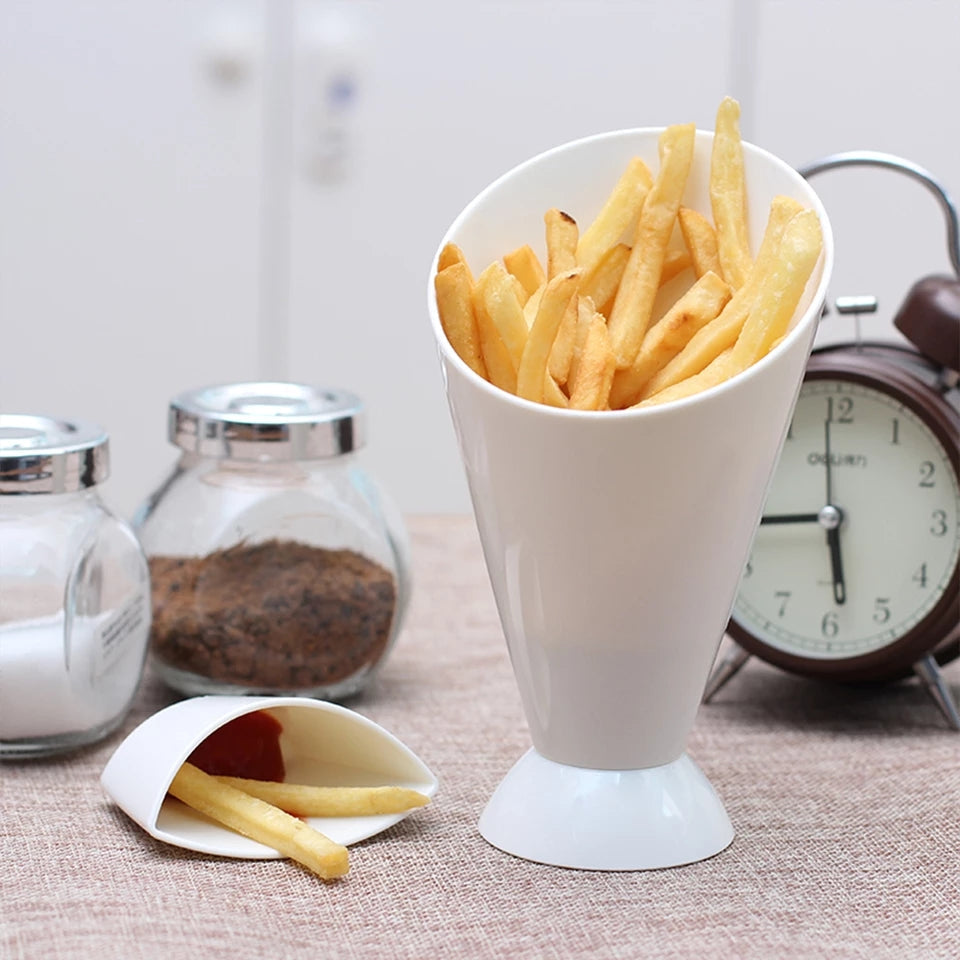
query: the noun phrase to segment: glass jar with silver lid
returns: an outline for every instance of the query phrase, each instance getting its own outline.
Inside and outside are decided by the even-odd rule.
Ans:
[[[145,559],[131,528],[107,509],[97,488],[109,474],[107,434],[92,424],[33,415],[0,414],[0,756],[9,758],[53,754],[101,739],[122,723],[141,679],[149,630],[149,578]]]
[[[408,596],[408,558],[404,528],[396,510],[359,463],[358,452],[365,443],[363,404],[355,395],[293,382],[232,383],[189,392],[172,399],[169,410],[169,440],[182,451],[172,472],[142,508],[135,523],[149,560],[153,589],[152,660],[166,684],[185,694],[228,693],[292,694],[339,700],[357,693],[375,673],[399,631]]]

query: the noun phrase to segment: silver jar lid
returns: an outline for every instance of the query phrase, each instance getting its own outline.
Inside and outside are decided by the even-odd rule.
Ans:
[[[168,431],[171,442],[186,451],[212,457],[251,460],[300,460],[330,458],[359,449],[365,442],[362,400],[345,391],[284,382],[249,382],[214,386],[184,393],[172,399],[169,410]]]
[[[72,492],[99,484],[109,476],[108,434],[94,424],[35,415],[15,414],[0,414],[0,495],[16,495]]]

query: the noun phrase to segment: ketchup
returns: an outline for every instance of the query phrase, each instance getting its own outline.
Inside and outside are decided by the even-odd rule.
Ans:
[[[189,762],[208,774],[216,776],[231,776],[252,779],[283,782],[285,771],[279,740],[279,736],[283,728],[279,721],[265,712],[255,711],[235,718],[212,733],[198,745],[188,758]]]

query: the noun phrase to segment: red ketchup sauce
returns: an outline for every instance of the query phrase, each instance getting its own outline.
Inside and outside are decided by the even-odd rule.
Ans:
[[[240,716],[220,727],[199,744],[188,758],[189,762],[208,774],[215,776],[229,776],[280,782],[284,780],[285,770],[279,740],[282,726],[278,720],[261,710]]]

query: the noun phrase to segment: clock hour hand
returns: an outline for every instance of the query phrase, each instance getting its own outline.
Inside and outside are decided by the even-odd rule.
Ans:
[[[844,604],[846,597],[840,546],[839,526],[827,530],[826,534],[830,557],[834,599],[837,604]]]

